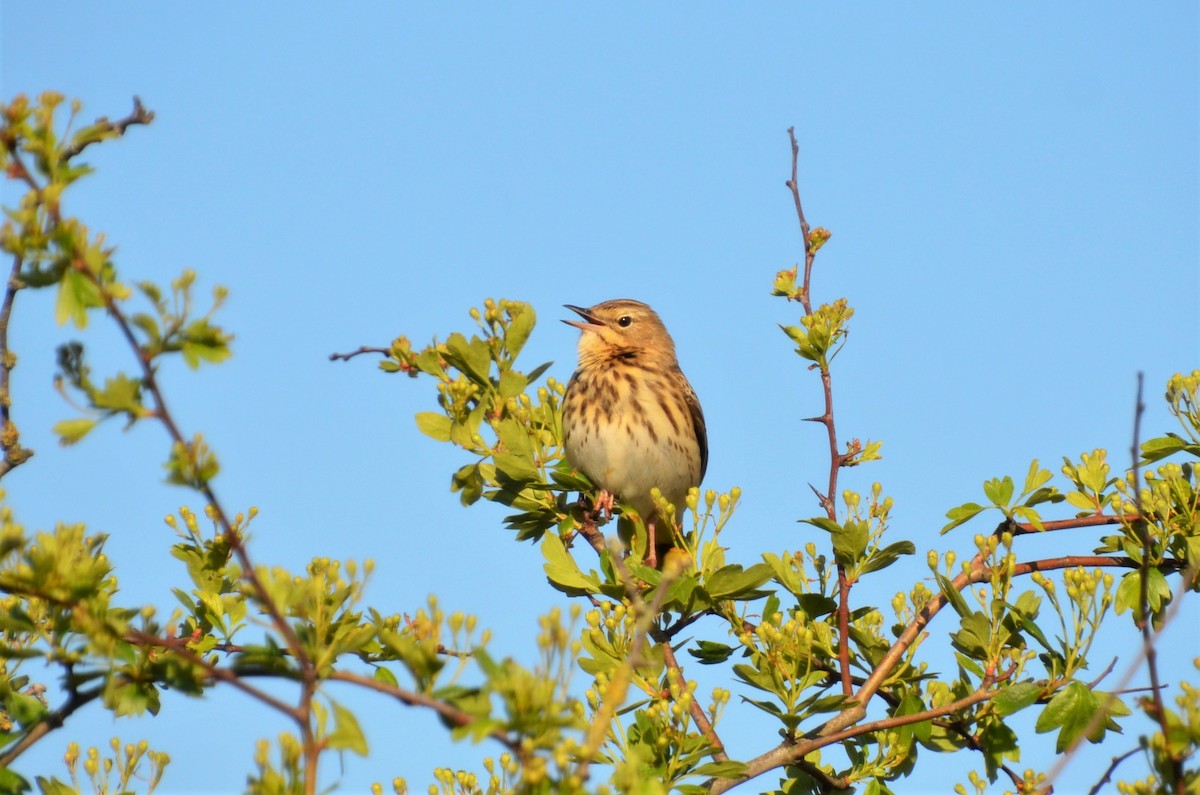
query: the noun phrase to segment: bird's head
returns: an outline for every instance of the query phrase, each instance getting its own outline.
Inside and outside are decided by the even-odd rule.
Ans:
[[[580,363],[617,358],[633,358],[648,359],[667,364],[676,364],[674,343],[658,315],[647,304],[629,299],[615,299],[587,308],[570,305],[564,306],[581,316],[582,320],[563,320],[567,324],[580,329],[579,352]]]

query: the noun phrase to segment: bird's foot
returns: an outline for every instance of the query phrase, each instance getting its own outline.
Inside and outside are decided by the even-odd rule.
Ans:
[[[656,534],[656,527],[654,521],[649,521],[646,526],[647,530],[647,548],[646,563],[652,568],[658,568]]]
[[[594,507],[595,511],[603,513],[605,518],[611,520],[615,501],[615,495],[607,490],[601,490],[597,496]]]

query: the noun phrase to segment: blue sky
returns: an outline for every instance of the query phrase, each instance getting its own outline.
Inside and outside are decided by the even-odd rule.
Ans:
[[[796,519],[818,512],[808,487],[828,469],[819,429],[799,419],[819,413],[819,386],[775,326],[796,321],[798,310],[768,296],[773,274],[803,256],[785,180],[789,166],[786,128],[796,126],[807,215],[835,235],[817,260],[816,299],[847,297],[858,313],[833,374],[841,435],[884,440],[884,461],[844,477],[851,488],[879,480],[896,501],[892,535],[917,543],[915,559],[860,587],[862,602],[886,605],[894,591],[926,576],[925,550],[970,550],[971,526],[939,538],[946,508],[979,497],[982,480],[1105,446],[1119,465],[1128,461],[1136,371],[1147,373],[1146,435],[1172,429],[1158,398],[1170,373],[1200,367],[1197,8],[1193,3],[829,4],[599,6],[357,4],[121,8],[8,1],[0,7],[0,95],[55,89],[85,102],[85,117],[124,115],[136,93],[159,118],[91,155],[100,172],[81,185],[68,208],[120,246],[118,264],[127,277],[166,281],[185,266],[232,290],[223,321],[238,335],[232,361],[197,373],[169,366],[162,378],[182,426],[205,432],[224,464],[217,488],[229,507],[259,506],[253,549],[257,561],[300,569],[313,556],[376,560],[368,601],[385,612],[413,612],[434,592],[446,608],[478,612],[499,653],[527,656],[539,613],[561,600],[546,586],[537,549],[512,542],[494,505],[463,510],[446,486],[462,457],[418,434],[411,415],[433,407],[433,384],[381,375],[368,360],[331,364],[326,355],[406,334],[418,342],[470,327],[467,309],[491,295],[531,301],[542,319],[525,355],[563,380],[573,369],[575,332],[559,323],[563,304],[638,297],[660,310],[705,409],[712,447],[706,487],[743,487],[743,506],[727,536],[731,559],[747,563],[813,538]],[[126,599],[169,607],[185,572],[162,564],[173,539],[161,517],[195,498],[161,483],[165,441],[158,427],[105,428],[74,449],[57,448],[48,428],[72,412],[52,392],[53,346],[80,333],[52,326],[52,295],[23,294],[14,322],[14,414],[37,457],[3,483],[19,519],[32,529],[75,520],[108,534]],[[198,702],[169,697],[160,720],[116,723],[94,710],[23,758],[23,773],[53,772],[67,740],[148,739],[174,756],[165,791],[238,790],[250,765],[254,739],[286,728],[235,694]],[[450,745],[431,716],[370,701],[371,760],[347,759],[339,782],[350,792],[400,774],[422,789],[434,764],[462,766],[498,749]],[[774,729],[733,706],[726,740],[734,756],[750,757],[775,742]],[[1178,619],[1162,660],[1168,681],[1179,680],[1197,649],[1195,605]],[[979,762],[964,755],[931,760],[898,791],[941,790]],[[114,332],[101,324],[84,332],[98,371],[129,365]],[[1094,533],[1032,540],[1028,555],[1091,550]],[[1058,790],[1088,789],[1096,766],[1081,760]],[[1126,626],[1092,668],[1130,657]],[[1031,741],[1020,766],[1043,764],[1050,744]],[[1127,736],[1093,760],[1133,746]],[[934,625],[935,643],[955,627]]]

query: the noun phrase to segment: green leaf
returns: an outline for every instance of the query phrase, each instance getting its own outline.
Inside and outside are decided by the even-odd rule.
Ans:
[[[48,711],[47,706],[39,699],[31,695],[17,692],[12,692],[4,705],[12,718],[22,726],[29,726],[40,720]]]
[[[939,585],[941,591],[946,597],[950,605],[960,616],[964,616],[968,615],[972,612],[964,599],[958,589],[956,589],[951,581],[943,575],[935,572],[935,578]]]
[[[1012,513],[1013,519],[1026,522],[1039,531],[1043,531],[1044,527],[1039,513],[1031,508],[1023,505],[1013,509]]]
[[[867,573],[883,569],[895,563],[901,555],[915,555],[915,545],[909,541],[899,541],[875,552],[868,559],[861,567],[861,573]]]
[[[527,383],[534,383],[548,368],[552,366],[553,362],[546,362],[536,367],[527,374],[526,379]]]
[[[366,757],[368,753],[368,747],[366,739],[360,727],[356,717],[352,712],[336,702],[330,702],[333,708],[335,727],[326,739],[326,747],[335,750],[348,750],[360,756]]]
[[[839,562],[848,567],[855,565],[863,555],[870,537],[870,530],[867,522],[849,520],[832,533],[832,539],[835,557]]]
[[[696,775],[715,778],[732,779],[746,775],[748,768],[745,763],[729,760],[722,762],[711,762],[700,766],[691,772]]]
[[[188,366],[192,369],[197,369],[202,362],[218,363],[230,357],[232,352],[229,346],[230,337],[217,327],[210,324],[205,318],[189,324],[184,334],[181,353]]]
[[[477,384],[488,386],[490,381],[491,357],[487,343],[478,337],[474,337],[468,342],[461,333],[453,333],[446,341],[447,356],[465,375]]]
[[[735,649],[725,644],[709,641],[701,640],[696,642],[697,648],[688,650],[689,654],[695,658],[702,664],[711,665],[725,662],[733,653]]]
[[[60,443],[65,446],[77,443],[85,437],[97,424],[97,419],[82,417],[61,421],[55,424],[52,429],[55,434],[59,436]]]
[[[138,417],[142,412],[141,399],[140,395],[141,383],[140,379],[133,379],[120,372],[116,377],[106,379],[103,389],[92,396],[92,401],[97,408],[118,412],[125,412]]]
[[[979,746],[984,758],[986,774],[990,781],[995,781],[1006,759],[1012,761],[1019,761],[1020,755],[1018,739],[1014,731],[1002,721],[996,720],[985,720],[979,733]]]
[[[505,369],[500,374],[498,387],[501,398],[509,398],[514,397],[522,393],[528,384],[527,378],[519,372],[509,369]]]
[[[446,442],[450,441],[452,424],[451,418],[439,412],[419,412],[415,417],[418,428],[425,434],[438,441]]]
[[[498,475],[517,484],[524,484],[539,480],[539,475],[531,452],[503,452],[494,454],[493,459]]]
[[[782,559],[778,555],[771,553],[764,553],[762,557],[767,564],[771,567],[776,580],[785,588],[794,595],[798,597],[805,593],[805,585],[797,571],[792,568],[790,564]]]
[[[1038,460],[1034,459],[1031,464],[1026,477],[1022,493],[1023,496],[1030,494],[1038,490],[1046,483],[1052,479],[1053,475],[1049,470],[1040,468]]]
[[[835,600],[823,594],[816,593],[798,594],[796,598],[798,608],[807,616],[814,619],[831,614],[836,610],[837,604]]]
[[[546,533],[543,537],[541,548],[546,562],[544,569],[552,586],[568,595],[599,594],[599,587],[580,572],[576,562],[566,549],[561,539],[555,533]]]
[[[745,570],[739,565],[733,564],[719,569],[707,578],[703,584],[707,591],[714,600],[725,599],[753,598],[758,595],[754,591],[772,576],[772,568],[765,564],[756,564]]]
[[[1011,477],[1006,476],[1002,479],[990,479],[983,484],[984,493],[993,504],[995,506],[1003,510],[1007,508],[1011,501],[1014,489],[1014,484]]]
[[[1142,596],[1141,581],[1142,571],[1132,571],[1125,574],[1117,588],[1114,597],[1114,607],[1117,614],[1122,614],[1128,610],[1140,607]],[[1171,589],[1160,569],[1150,568],[1148,573],[1146,594],[1151,613],[1157,613],[1166,601],[1171,598]],[[1134,615],[1139,615],[1143,612],[1137,609]]]
[[[941,529],[940,533],[944,534],[956,527],[968,521],[973,518],[986,508],[974,502],[968,502],[951,509],[947,512],[946,517],[953,520]]]
[[[992,703],[998,714],[1003,717],[1013,714],[1035,703],[1043,692],[1043,687],[1033,682],[1019,682],[1008,687],[992,698]]]
[[[82,272],[68,268],[64,273],[59,285],[55,309],[55,321],[61,327],[69,318],[77,328],[85,328],[87,324],[87,309],[104,306],[98,286]]]
[[[981,612],[976,611],[961,617],[961,629],[951,634],[952,646],[967,656],[976,659],[983,659],[986,655],[988,642],[991,632],[991,625],[987,617]]]
[[[811,518],[798,520],[802,523],[806,523],[815,526],[832,534],[837,533],[842,530],[842,525],[835,521],[826,517],[815,517]]]
[[[514,303],[508,308],[512,315],[512,319],[506,331],[504,338],[504,347],[510,357],[516,358],[526,343],[536,323],[536,315],[531,305],[524,303],[518,304]]]
[[[463,466],[452,475],[451,486],[451,493],[460,492],[460,502],[464,507],[472,505],[479,500],[483,492],[484,478],[481,472],[481,465],[477,463],[471,463]]]
[[[1168,433],[1163,437],[1158,437],[1144,442],[1141,447],[1142,457],[1147,462],[1153,462],[1170,456],[1178,452],[1185,451],[1194,456],[1200,456],[1200,445],[1186,440],[1174,433]]]
[[[1096,696],[1083,682],[1073,681],[1068,684],[1052,697],[1036,721],[1035,730],[1039,733],[1045,733],[1056,729],[1060,729],[1056,743],[1056,753],[1062,753],[1072,746],[1083,735],[1100,705]],[[1087,739],[1093,742],[1099,742],[1105,732],[1104,721],[1097,721],[1095,727]]]

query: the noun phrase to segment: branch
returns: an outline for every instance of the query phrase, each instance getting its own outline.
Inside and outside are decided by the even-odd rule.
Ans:
[[[974,693],[941,707],[910,715],[895,716],[839,730],[799,742],[785,742],[768,752],[747,763],[747,774],[736,779],[717,779],[709,789],[709,795],[717,795],[770,770],[794,763],[816,750],[852,737],[925,721],[951,714],[991,698],[998,692],[992,688],[993,682],[985,682]]]
[[[277,698],[245,682],[243,674],[214,665],[188,647],[186,639],[157,636],[140,630],[130,630],[125,637],[126,641],[139,646],[161,648],[178,655],[193,664],[203,669],[211,679],[226,683],[255,699],[299,722],[305,717],[299,709],[288,705]]]
[[[347,353],[333,353],[329,355],[329,361],[347,361],[361,354],[376,353],[387,357],[391,352],[389,348],[368,346],[362,346],[355,350]]]
[[[1113,757],[1110,764],[1101,778],[1089,791],[1087,795],[1096,795],[1100,792],[1104,785],[1108,783],[1116,769],[1122,762],[1136,754],[1142,750],[1140,746],[1132,749],[1120,755]]]
[[[27,750],[34,744],[52,731],[62,727],[66,719],[76,711],[97,698],[103,693],[102,688],[98,687],[87,691],[79,691],[72,689],[66,702],[57,709],[44,715],[26,734],[9,749],[0,755],[0,769],[7,769]]]
[[[1137,514],[1110,515],[1100,514],[1094,514],[1081,517],[1043,522],[1041,529],[1029,523],[1016,523],[1002,522],[998,530],[1011,532],[1013,536],[1033,534],[1069,529],[1118,524],[1131,524],[1139,518]]]
[[[1137,387],[1131,448],[1132,468],[1132,488],[1138,521],[1132,525],[1137,532],[1143,548],[1141,557],[1140,576],[1140,622],[1146,661],[1152,691],[1153,717],[1158,723],[1164,737],[1170,737],[1170,727],[1163,701],[1158,668],[1152,614],[1149,602],[1149,585],[1150,559],[1153,552],[1153,546],[1148,526],[1144,519],[1141,491],[1140,454],[1140,427],[1145,408],[1143,400],[1144,372],[1139,371],[1137,375]],[[1166,755],[1170,762],[1177,795],[1184,795],[1185,781],[1182,760],[1175,754],[1168,751]]]
[[[14,254],[2,305],[0,305],[0,445],[3,449],[3,459],[0,463],[0,478],[32,457],[34,451],[21,447],[18,429],[11,419],[11,372],[17,361],[16,355],[10,350],[8,332],[16,294],[24,286],[21,282],[19,276],[23,263],[22,255]]]
[[[851,791],[854,783],[848,776],[834,776],[827,773],[815,764],[803,759],[792,762],[791,764],[819,783],[821,787],[820,792],[836,792]]]
[[[235,530],[225,510],[210,485],[205,483],[198,489],[213,509],[214,515],[242,568],[242,575],[257,596],[297,662],[303,678],[308,682],[314,679],[311,662],[292,626],[284,617],[257,575],[239,532]],[[153,414],[162,424],[173,442],[189,449],[186,440],[169,410],[158,382],[156,369],[136,339],[130,323],[116,302],[95,276],[85,269],[81,269],[97,286],[109,315],[113,318],[133,352],[142,372],[142,380],[155,402]]]
[[[1073,757],[1082,740],[1093,732],[1107,716],[1107,706],[1117,693],[1124,691],[1143,660],[1157,659],[1153,636],[1149,630],[1150,622],[1146,589],[1147,569],[1142,568],[1141,614],[1143,642],[1138,654],[1128,667],[1115,687],[1070,748],[1060,756],[1047,775],[1044,786],[1047,792]],[[1138,522],[1133,523],[1144,541],[1143,562],[1149,559],[1149,532],[1142,518],[1139,443],[1140,422],[1144,407],[1142,400],[1142,373],[1139,372],[1131,453],[1133,457],[1133,489]],[[1177,590],[1172,594],[1169,606],[1159,622],[1158,634],[1162,633],[1178,613],[1185,594],[1200,571],[1200,563],[1193,563],[1184,572]],[[1152,702],[1158,709],[1158,714],[1149,717],[1158,721],[1164,736],[1168,736],[1165,714],[1162,710],[1161,689],[1157,682],[1157,669],[1152,666],[1150,671],[1153,691]],[[1168,756],[1176,777],[1176,793],[1180,795],[1186,791],[1181,760]],[[1173,561],[1162,561],[1161,566]],[[1114,760],[1113,768],[1120,760]]]
[[[972,733],[961,718],[955,718],[951,720],[934,720],[932,723],[953,732],[961,738],[972,751],[986,752],[987,748],[976,735]],[[1016,792],[1021,792],[1023,785],[1023,778],[1019,775],[1006,764],[1000,763],[999,768],[1005,772],[1013,783]]]
[[[408,706],[428,708],[452,725],[465,727],[474,722],[475,718],[469,714],[445,702],[395,686],[384,683],[370,677],[346,671],[332,671],[327,680],[353,684],[388,695]],[[529,752],[523,748],[520,742],[511,738],[498,728],[489,731],[488,735],[500,743],[523,762],[529,760]]]
[[[834,417],[831,375],[827,364],[819,369],[824,397],[824,413],[812,420],[824,425],[827,432],[830,461],[827,489],[823,494],[813,489],[831,521],[837,520],[835,499],[839,471],[844,459],[839,452]],[[812,315],[811,292],[811,275],[816,253],[809,225],[804,213],[798,185],[798,144],[793,127],[788,129],[792,160],[791,177],[786,184],[792,194],[804,243],[805,263],[801,300],[806,315]],[[838,632],[838,660],[843,695],[850,696],[853,691],[851,679],[849,642],[849,596],[851,585],[843,564],[838,561],[838,605],[836,613]]]
[[[729,759],[724,746],[698,700],[693,697],[690,702],[689,712],[693,720],[704,736],[714,747],[713,760],[720,762],[728,761]],[[668,639],[660,641],[660,646],[663,650],[664,660],[668,667],[676,672],[678,679],[682,686],[686,679]]]
[[[587,781],[589,767],[603,743],[616,715],[626,698],[630,681],[637,665],[641,663],[646,641],[650,634],[652,622],[660,612],[669,588],[670,581],[680,574],[682,567],[677,556],[669,556],[663,565],[663,576],[655,591],[654,600],[648,604],[642,599],[633,584],[633,577],[619,555],[610,555],[616,574],[624,585],[632,608],[638,614],[629,651],[624,661],[611,676],[586,734],[585,740],[577,755],[579,762],[574,774],[582,781]]]
[[[155,113],[144,108],[139,97],[133,96],[134,107],[130,115],[111,123],[105,116],[96,120],[95,125],[103,127],[105,131],[118,137],[122,136],[130,126],[151,124],[155,117]],[[88,139],[62,149],[61,156],[63,160],[70,160],[79,154],[91,144],[99,142],[102,138],[98,137],[93,139]]]

